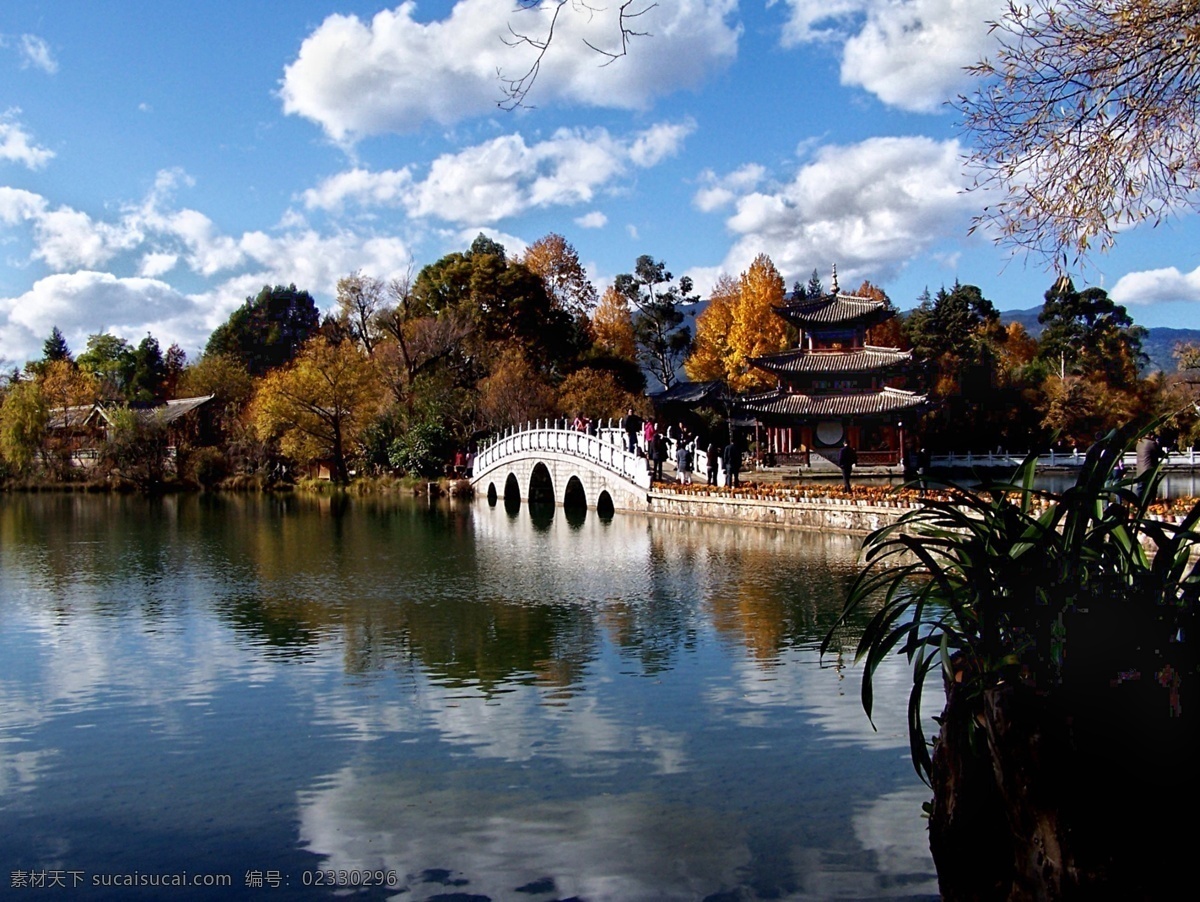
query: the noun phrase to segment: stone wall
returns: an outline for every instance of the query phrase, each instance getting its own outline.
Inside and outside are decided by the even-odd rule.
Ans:
[[[870,503],[864,500],[834,498],[791,501],[748,495],[733,496],[695,492],[682,493],[651,491],[648,496],[648,513],[678,518],[750,523],[792,528],[865,534],[893,522],[913,507],[903,502]]]

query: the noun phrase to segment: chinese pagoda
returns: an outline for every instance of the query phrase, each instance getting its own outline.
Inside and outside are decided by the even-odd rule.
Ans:
[[[916,414],[926,405],[926,397],[903,389],[903,374],[911,361],[911,352],[868,345],[866,339],[868,330],[894,316],[894,311],[886,301],[840,293],[834,268],[831,294],[794,301],[775,309],[800,332],[797,348],[752,358],[748,362],[778,378],[776,390],[738,399],[742,415],[754,418],[765,433],[759,449],[778,458],[800,456],[806,464],[814,453],[831,459],[846,440],[857,450],[861,465],[896,465],[902,461],[906,418],[911,429]]]

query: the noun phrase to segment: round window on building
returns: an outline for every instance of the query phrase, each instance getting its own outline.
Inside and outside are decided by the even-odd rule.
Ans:
[[[816,437],[819,444],[823,446],[833,446],[841,443],[844,433],[843,426],[840,421],[823,421],[818,424],[816,430]]]

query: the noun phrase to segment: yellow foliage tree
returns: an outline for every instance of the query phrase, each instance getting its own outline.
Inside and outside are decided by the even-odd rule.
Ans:
[[[556,233],[549,233],[529,246],[522,260],[526,267],[542,278],[548,294],[557,305],[575,316],[586,315],[596,303],[596,290],[588,278],[574,246],[561,235]]]
[[[708,307],[696,318],[693,348],[684,365],[685,372],[690,380],[699,382],[717,380],[727,380],[729,376],[728,359],[731,353],[729,338],[734,319],[734,310],[740,299],[740,289],[738,281],[723,273],[717,280],[710,294]]]
[[[291,366],[270,371],[259,385],[252,406],[252,419],[261,439],[277,437],[283,452],[297,461],[330,460],[333,480],[341,484],[349,483],[347,459],[353,452],[363,430],[377,412],[383,391],[374,368],[356,344],[350,341],[333,344],[319,336],[307,343]]]
[[[597,421],[607,419],[618,419],[630,408],[639,409],[643,400],[627,390],[623,389],[610,371],[594,369],[585,367],[576,371],[565,378],[559,388],[560,408],[569,415],[582,415]]]
[[[480,382],[479,412],[484,428],[496,430],[555,414],[555,392],[533,366],[519,346],[509,345],[503,349],[489,376]]]
[[[785,289],[783,279],[767,254],[759,254],[739,280],[739,300],[735,308],[729,335],[730,354],[727,365],[729,387],[740,392],[770,388],[775,378],[764,371],[748,366],[747,359],[788,348],[787,322],[774,311],[784,304]]]
[[[630,309],[627,300],[611,285],[603,294],[593,314],[591,323],[594,336],[595,345],[605,352],[617,358],[632,361],[637,361],[637,348]]]
[[[65,412],[67,408],[90,405],[98,399],[99,387],[97,380],[90,374],[79,369],[76,364],[68,359],[50,360],[45,366],[39,378],[41,385],[41,392],[48,406],[56,411]]]
[[[774,380],[771,375],[750,365],[747,359],[787,348],[790,343],[786,321],[774,311],[785,303],[784,280],[768,256],[761,253],[737,281],[723,274],[714,286],[708,307],[697,319],[693,352],[685,364],[685,372],[693,381],[723,380],[733,391],[744,392],[769,388]]]

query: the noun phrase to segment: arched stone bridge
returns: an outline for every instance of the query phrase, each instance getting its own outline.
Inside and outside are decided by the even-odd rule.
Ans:
[[[646,511],[651,482],[645,459],[627,450],[625,432],[614,428],[603,429],[594,435],[567,428],[559,423],[539,422],[510,430],[492,439],[476,453],[471,481],[476,492],[487,496],[491,502],[501,497],[509,501],[541,501],[567,505],[576,504],[599,510]]]

